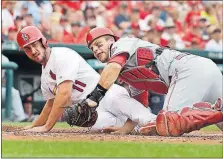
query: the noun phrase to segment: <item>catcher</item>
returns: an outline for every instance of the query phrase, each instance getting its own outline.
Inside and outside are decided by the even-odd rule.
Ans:
[[[214,62],[209,59],[183,52],[181,52],[168,48],[163,48],[155,44],[133,37],[129,36],[121,38],[116,37],[112,31],[106,28],[95,28],[87,33],[86,40],[88,46],[92,51],[95,57],[103,63],[107,62],[107,64],[102,72],[100,80],[96,88],[89,94],[85,104],[97,107],[98,103],[103,97],[103,96],[116,80],[118,78],[135,88],[147,91],[148,90],[162,94],[166,94],[166,97],[163,108],[159,113],[156,120],[156,128],[159,135],[164,136],[179,136],[184,133],[188,133],[194,130],[197,130],[205,126],[218,123],[223,120],[223,115],[220,110],[222,106],[222,74]],[[99,90],[103,90],[103,93],[99,93]],[[142,129],[147,130],[146,126]]]
[[[37,27],[33,26],[27,26],[18,32],[17,37],[17,42],[20,48],[23,49],[27,56],[32,60],[42,65],[41,84],[41,89],[44,97],[47,101],[41,113],[31,126],[25,127],[26,131],[43,132],[47,132],[51,130],[60,116],[64,113],[63,117],[71,126],[74,125],[84,127],[92,127],[92,130],[99,131],[103,130],[108,130],[110,126],[118,126],[124,128],[116,132],[125,134],[131,131],[136,125],[143,126],[150,123],[154,128],[156,116],[148,111],[143,105],[132,98],[130,96],[126,89],[118,85],[113,85],[109,91],[105,94],[103,94],[104,90],[99,89],[97,93],[104,96],[100,103],[98,108],[85,105],[85,100],[81,104],[77,104],[87,97],[88,94],[94,90],[100,78],[99,74],[76,52],[70,49],[62,47],[56,47],[50,48],[47,43],[46,39]],[[132,123],[133,122],[135,123],[129,127],[128,123]]]

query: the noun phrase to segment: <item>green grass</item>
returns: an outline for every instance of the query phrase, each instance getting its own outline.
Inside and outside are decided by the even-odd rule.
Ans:
[[[202,145],[182,144],[152,143],[146,143],[124,142],[70,142],[40,141],[42,142],[36,141],[8,141],[2,140],[2,157],[218,157],[222,157],[222,145]]]
[[[220,129],[215,125],[210,125],[212,126],[208,126],[201,129],[201,131],[213,131],[220,132]]]

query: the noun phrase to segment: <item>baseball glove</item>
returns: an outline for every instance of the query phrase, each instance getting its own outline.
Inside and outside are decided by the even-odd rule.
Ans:
[[[96,108],[92,107],[89,107],[86,102],[86,104],[84,104],[85,101],[80,104],[77,104],[72,107],[70,107],[66,108],[63,115],[63,119],[71,126],[75,126],[84,127],[90,127],[94,125],[95,124],[98,117],[98,112],[97,114]]]

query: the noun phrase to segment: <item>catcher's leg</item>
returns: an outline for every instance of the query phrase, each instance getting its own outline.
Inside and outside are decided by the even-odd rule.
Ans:
[[[182,134],[191,132],[195,130],[198,130],[206,126],[218,123],[223,121],[223,114],[220,110],[222,106],[223,105],[219,105],[219,102],[216,102],[213,106],[209,103],[205,102],[202,102],[194,104],[192,108],[186,107],[183,108],[180,113],[168,111],[161,111],[158,115],[156,121],[156,125],[157,131],[160,136],[181,136]],[[219,100],[217,101],[221,100],[223,99],[217,99]]]

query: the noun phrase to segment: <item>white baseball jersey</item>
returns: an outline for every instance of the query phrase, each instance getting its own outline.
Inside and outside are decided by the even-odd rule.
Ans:
[[[51,49],[51,53],[48,61],[45,67],[42,67],[41,83],[41,87],[44,99],[48,100],[49,99],[54,98],[56,94],[57,86],[64,81],[69,80],[73,81],[73,87],[71,99],[73,104],[77,103],[86,98],[86,96],[92,92],[99,80],[99,75],[81,56],[76,52],[68,48],[62,47],[54,47]]]

